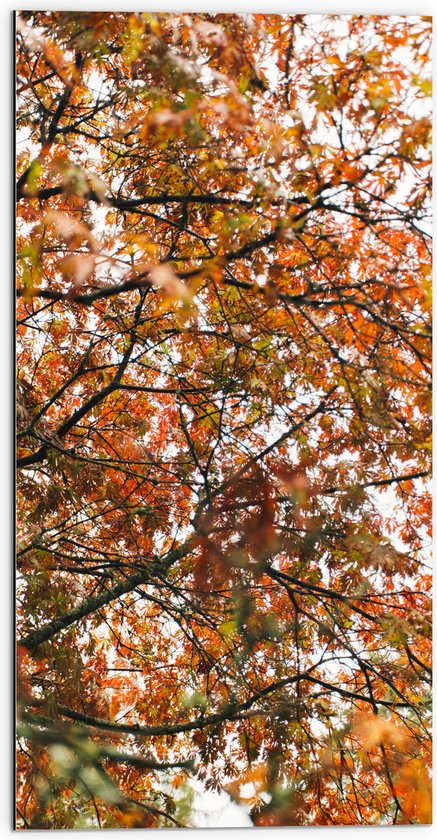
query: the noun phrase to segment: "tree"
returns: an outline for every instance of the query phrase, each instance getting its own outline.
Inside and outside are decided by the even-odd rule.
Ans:
[[[178,787],[185,791],[191,774],[247,805],[255,825],[411,823],[430,822],[430,703],[429,448],[430,421],[429,64],[429,17],[22,12],[17,26],[18,524],[17,620],[19,639],[17,802],[19,828],[181,824],[189,802],[177,810]]]

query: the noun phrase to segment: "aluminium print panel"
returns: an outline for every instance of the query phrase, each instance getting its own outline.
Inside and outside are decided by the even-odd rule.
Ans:
[[[430,92],[431,18],[414,16],[25,11],[16,14],[17,84],[17,591],[17,829],[424,824],[431,822],[430,673]]]

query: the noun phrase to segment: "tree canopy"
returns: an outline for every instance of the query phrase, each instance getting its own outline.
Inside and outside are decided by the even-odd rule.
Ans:
[[[17,19],[17,562],[18,694],[17,825],[20,829],[189,825],[190,778],[198,776],[206,789],[224,789],[249,812],[254,825],[417,823],[430,822],[430,397],[430,19],[417,16],[104,13],[23,11]]]

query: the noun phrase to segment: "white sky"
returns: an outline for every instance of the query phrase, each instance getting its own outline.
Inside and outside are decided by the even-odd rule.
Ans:
[[[238,827],[253,827],[249,816],[243,808],[232,802],[228,794],[224,793],[217,793],[204,790],[202,784],[197,780],[191,785],[197,790],[193,804],[193,811],[192,818],[193,826],[197,828]]]

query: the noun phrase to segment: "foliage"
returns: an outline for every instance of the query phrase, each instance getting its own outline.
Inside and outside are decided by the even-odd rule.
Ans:
[[[429,62],[430,19],[419,17],[38,12],[22,12],[17,26],[18,530],[19,731],[17,800],[19,828],[167,825],[189,821],[189,805],[178,806],[178,789],[189,790],[189,775],[196,772],[207,788],[224,788],[249,809],[254,825],[424,823],[430,821],[430,581],[429,574],[430,254],[428,227],[430,176]]]

